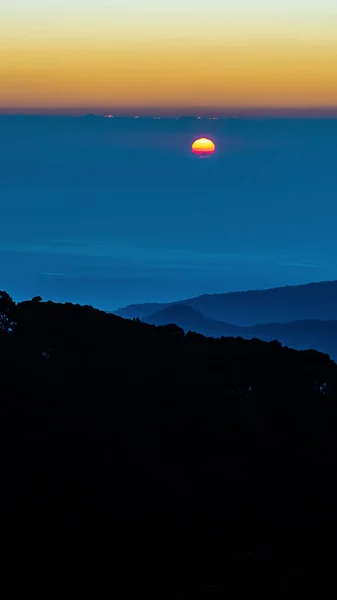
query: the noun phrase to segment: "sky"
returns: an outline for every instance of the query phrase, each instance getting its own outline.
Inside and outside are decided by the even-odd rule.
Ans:
[[[193,113],[197,111],[219,111],[234,107],[324,108],[337,106],[337,3],[333,0],[254,0],[173,0],[167,1],[147,0],[8,0],[0,4],[0,112],[41,111],[49,110],[74,113],[83,111],[150,112]]]
[[[337,119],[258,118],[218,119],[122,119],[15,116],[0,116],[0,285],[18,301],[40,295],[45,299],[76,302],[108,310],[138,302],[167,302],[209,293],[265,288],[337,279],[337,242],[336,233],[337,211]],[[205,160],[191,153],[191,144],[199,136],[214,139],[216,153]]]

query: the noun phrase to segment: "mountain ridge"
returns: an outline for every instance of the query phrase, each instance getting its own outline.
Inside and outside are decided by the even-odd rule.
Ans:
[[[221,294],[205,294],[187,299],[164,303],[148,303],[129,305],[111,312],[120,316],[128,318],[143,318],[166,307],[182,304],[190,306],[198,310],[207,318],[218,321],[222,321],[240,326],[251,326],[278,322],[283,323],[302,320],[337,320],[337,281],[333,280],[297,285],[276,287],[263,290],[252,290],[233,292],[228,292]]]
[[[158,326],[174,324],[183,329],[185,333],[192,331],[210,337],[239,337],[245,339],[260,339],[267,342],[276,341],[288,347],[292,347],[298,350],[314,349],[327,354],[335,361],[337,361],[337,320],[306,320],[292,321],[285,323],[277,323],[259,324],[248,327],[242,327],[228,323],[208,319],[198,311],[187,305],[179,305],[179,307],[168,307],[141,319],[146,323]],[[180,310],[184,306],[183,312]]]

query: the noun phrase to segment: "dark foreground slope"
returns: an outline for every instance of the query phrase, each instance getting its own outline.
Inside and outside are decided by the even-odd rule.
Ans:
[[[158,597],[177,588],[178,578],[191,590],[200,592],[207,583],[220,583],[247,591],[280,590],[299,562],[306,568],[305,584],[309,590],[313,572],[309,566],[335,557],[337,528],[336,513],[336,365],[317,351],[300,352],[282,348],[280,344],[238,339],[210,339],[194,334],[185,335],[178,327],[156,327],[136,321],[130,321],[87,307],[34,300],[14,307],[13,330],[0,332],[1,418],[5,448],[2,473],[4,507],[1,512],[3,542],[8,552],[25,557],[68,555],[92,564],[98,559],[114,581],[135,582],[144,590],[144,578]],[[249,579],[242,574],[251,568]]]
[[[303,320],[286,323],[272,323],[255,325],[250,327],[242,327],[206,318],[202,313],[185,304],[175,304],[163,309],[143,318],[144,322],[156,325],[165,325],[174,323],[180,327],[186,332],[191,331],[214,337],[230,336],[241,337],[247,339],[257,338],[268,342],[276,340],[287,346],[300,350],[307,349],[314,349],[324,353],[328,353],[333,360],[337,361],[337,320],[326,321],[322,320]]]

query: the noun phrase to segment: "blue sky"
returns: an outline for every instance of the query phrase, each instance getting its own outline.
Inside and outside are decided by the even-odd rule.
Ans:
[[[337,120],[234,120],[181,123],[177,120],[145,122],[131,120],[120,125],[102,120],[11,118],[4,121],[2,116],[2,137],[0,143],[0,198],[1,202],[0,243],[0,286],[19,298],[40,294],[44,297],[90,303],[107,310],[133,302],[173,300],[198,294],[270,287],[337,278],[335,258],[337,250],[335,230],[337,186],[336,155]],[[217,145],[217,155],[204,161],[191,155],[190,143],[198,133],[213,137]]]

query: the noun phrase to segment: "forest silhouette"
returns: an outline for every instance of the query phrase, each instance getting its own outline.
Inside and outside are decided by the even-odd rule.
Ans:
[[[167,591],[178,577],[191,581],[199,592],[207,583],[223,581],[224,576],[238,589],[254,589],[253,580],[235,579],[237,561],[249,566],[253,562],[296,565],[299,559],[306,564],[327,560],[336,547],[336,466],[337,366],[327,355],[314,351],[295,351],[278,343],[238,338],[211,338],[185,331],[174,325],[156,326],[109,314],[89,306],[44,302],[41,297],[17,303],[4,291],[0,293],[1,424],[7,444],[3,478],[5,507],[2,512],[3,543],[8,546],[18,544],[27,553],[31,536],[45,549],[80,555],[90,552],[108,562],[115,573],[155,572]],[[270,580],[260,566],[253,571],[259,590]],[[280,590],[287,578],[282,568],[276,582]]]

